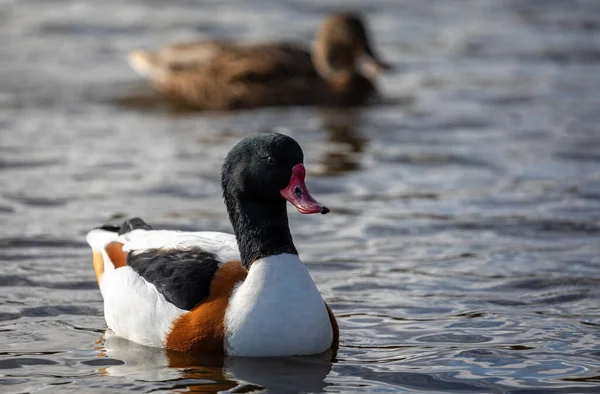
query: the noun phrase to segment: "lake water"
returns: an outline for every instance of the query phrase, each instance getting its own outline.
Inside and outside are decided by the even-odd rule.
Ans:
[[[7,0],[0,3],[0,392],[161,392],[173,390],[255,392],[393,392],[600,393],[600,1],[453,0],[344,2],[366,14],[379,51],[397,68],[379,81],[386,102],[369,108],[341,111],[310,108],[268,109],[227,114],[176,113],[147,99],[142,82],[125,64],[126,52],[137,47],[153,48],[178,40],[215,37],[253,41],[289,39],[309,44],[321,17],[336,10],[337,1],[204,2]],[[103,222],[119,223],[127,216],[141,216],[157,228],[231,231],[219,191],[219,166],[225,154],[240,138],[261,131],[279,131],[296,138],[305,150],[309,186],[315,197],[332,208],[330,216],[303,216],[290,209],[290,220],[297,248],[341,325],[341,351],[333,364],[316,357],[269,360],[225,359],[182,360],[105,335],[102,300],[96,284],[85,233]]]

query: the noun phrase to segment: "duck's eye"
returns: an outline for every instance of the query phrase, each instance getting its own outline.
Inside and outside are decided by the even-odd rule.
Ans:
[[[268,156],[266,160],[269,165],[273,165],[275,164],[275,160],[272,156]]]

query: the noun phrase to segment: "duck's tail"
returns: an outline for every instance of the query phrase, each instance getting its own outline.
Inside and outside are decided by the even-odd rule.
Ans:
[[[148,230],[152,228],[139,218],[133,218],[125,221],[121,226],[106,225],[92,230],[87,234],[86,239],[88,243],[92,248],[94,269],[99,286],[104,273],[127,265],[127,255],[123,250],[123,245],[118,239],[120,235],[124,234],[136,229],[143,229]]]
[[[93,263],[94,269],[98,283],[100,286],[102,276],[106,271],[110,271],[116,268],[110,256],[109,252],[117,250],[119,244],[122,250],[122,245],[116,242],[119,235],[119,228],[112,226],[103,226],[92,230],[86,236],[87,243],[91,246],[93,255]]]
[[[155,54],[151,52],[139,49],[137,49],[130,52],[128,56],[128,64],[136,73],[150,80],[158,82],[162,81],[167,77],[168,73],[159,63]]]

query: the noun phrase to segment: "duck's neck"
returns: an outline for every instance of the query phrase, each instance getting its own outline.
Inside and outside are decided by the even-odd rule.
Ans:
[[[343,67],[333,67],[327,60],[327,56],[324,50],[321,46],[317,46],[313,49],[312,58],[313,66],[319,75],[327,84],[330,90],[335,91],[342,91],[350,84],[356,72],[354,65],[346,65]]]
[[[248,269],[254,261],[266,257],[284,253],[297,254],[289,228],[286,206],[287,201],[264,203],[226,199],[227,208],[237,241],[243,265]]]

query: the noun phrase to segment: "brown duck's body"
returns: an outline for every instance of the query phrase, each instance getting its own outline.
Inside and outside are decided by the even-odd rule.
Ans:
[[[356,58],[362,54],[358,44],[353,42],[341,49],[335,39],[319,37],[312,55],[300,46],[290,43],[279,43],[244,45],[225,41],[203,41],[178,44],[163,48],[154,53],[140,50],[133,51],[128,58],[132,68],[148,77],[154,87],[163,94],[166,99],[179,105],[205,110],[227,110],[273,106],[314,105],[335,106],[350,106],[363,104],[377,92],[371,80],[355,69]],[[373,56],[369,49],[364,51]]]

